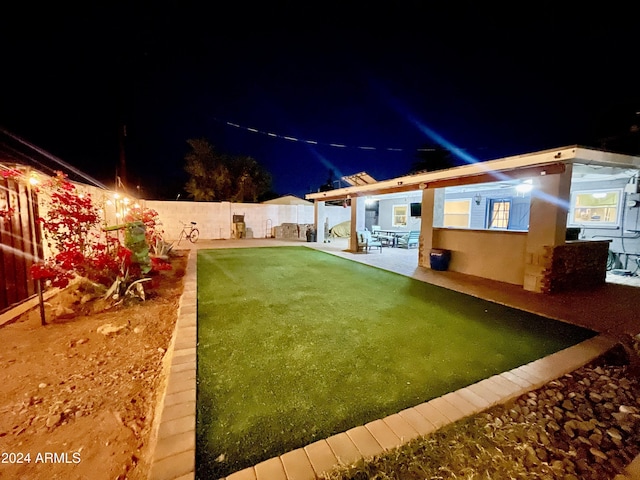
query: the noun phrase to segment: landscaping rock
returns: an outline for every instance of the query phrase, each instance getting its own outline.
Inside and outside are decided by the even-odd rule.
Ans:
[[[123,329],[126,328],[126,325],[116,326],[112,325],[111,323],[107,323],[97,328],[97,333],[99,333],[106,336],[109,335],[117,333]]]

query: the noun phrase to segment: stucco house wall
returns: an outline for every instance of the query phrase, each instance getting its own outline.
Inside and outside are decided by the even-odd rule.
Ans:
[[[436,228],[433,232],[433,248],[444,248],[452,251],[450,270],[466,274],[484,277],[490,279],[518,285],[522,285],[524,276],[524,261],[527,236],[526,232],[493,231],[485,230],[467,230],[448,228],[444,229]]]

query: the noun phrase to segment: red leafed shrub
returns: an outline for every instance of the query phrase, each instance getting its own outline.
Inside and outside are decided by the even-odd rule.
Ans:
[[[144,280],[140,264],[133,260],[133,251],[121,244],[119,238],[110,236],[99,230],[100,219],[99,210],[93,203],[90,195],[82,195],[61,171],[38,190],[47,194],[50,198],[48,211],[44,217],[38,220],[42,226],[44,235],[54,255],[43,262],[32,266],[31,274],[34,279],[42,280],[56,287],[66,287],[76,275],[107,287],[109,292],[127,291],[128,286]],[[153,209],[132,209],[126,221],[131,222],[138,220],[143,221],[147,227],[147,241],[161,237],[158,214]],[[155,260],[152,264],[152,271],[172,269],[169,263]]]
[[[87,250],[91,245],[90,233],[94,232],[100,221],[99,210],[93,203],[90,195],[80,194],[75,187],[62,172],[57,172],[57,175],[44,184],[39,190],[49,191],[51,199],[47,215],[39,219],[50,248],[62,252],[69,249],[74,249],[80,254],[85,255]]]
[[[173,268],[169,262],[159,258],[155,257],[151,257],[152,269],[153,271],[157,271],[170,270]]]

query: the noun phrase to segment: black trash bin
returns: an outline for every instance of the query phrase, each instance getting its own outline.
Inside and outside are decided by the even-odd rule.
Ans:
[[[430,252],[430,265],[431,269],[439,271],[444,271],[448,270],[449,265],[451,256],[451,251],[443,249],[432,249]]]
[[[308,229],[306,233],[307,242],[316,242],[317,234],[317,232],[313,229]]]

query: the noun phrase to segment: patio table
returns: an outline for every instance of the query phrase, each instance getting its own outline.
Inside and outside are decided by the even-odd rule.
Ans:
[[[379,238],[386,241],[389,246],[389,243],[392,247],[396,247],[398,238],[409,233],[408,231],[390,230],[382,230],[382,229],[377,232]]]

